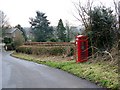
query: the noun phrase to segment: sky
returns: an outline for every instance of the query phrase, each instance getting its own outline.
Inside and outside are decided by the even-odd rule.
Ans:
[[[29,20],[30,17],[33,17],[33,19],[36,15],[36,11],[39,11],[45,13],[45,14],[47,17],[47,19],[52,23],[49,25],[56,26],[57,26],[59,19],[62,19],[64,24],[67,22],[71,25],[73,26],[77,26],[81,24],[79,23],[81,22],[77,21],[77,19],[73,16],[76,15],[75,10],[76,10],[73,4],[73,2],[77,2],[80,0],[0,0],[0,10],[1,10],[6,14],[8,19],[11,26],[15,26],[15,25],[19,24],[23,27],[30,27]],[[105,6],[110,7],[114,7],[113,2],[113,0],[94,0],[94,5],[98,5],[101,1]],[[86,2],[86,0],[81,0],[81,1],[84,5]]]

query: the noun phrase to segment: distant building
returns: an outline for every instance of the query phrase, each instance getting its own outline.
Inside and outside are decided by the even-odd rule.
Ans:
[[[31,28],[29,27],[25,27],[23,28],[27,37],[28,42],[29,41],[33,41],[34,40],[34,36]]]
[[[9,28],[11,29],[6,29],[5,32],[5,34],[3,38],[6,37],[10,38],[14,41],[16,38],[20,38],[23,37],[22,34],[23,32],[20,30],[16,28]]]

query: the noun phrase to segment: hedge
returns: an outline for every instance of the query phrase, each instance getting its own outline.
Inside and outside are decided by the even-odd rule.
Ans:
[[[32,54],[37,55],[58,55],[56,56],[61,55],[71,56],[74,55],[74,46],[50,46],[52,47],[48,46],[49,47],[45,46],[30,46],[24,45],[19,47],[16,49],[17,54],[18,53]]]

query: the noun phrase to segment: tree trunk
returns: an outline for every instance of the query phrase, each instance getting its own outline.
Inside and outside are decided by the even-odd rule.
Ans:
[[[119,0],[118,7],[118,16],[119,24],[118,37],[118,50],[120,50],[120,2]]]

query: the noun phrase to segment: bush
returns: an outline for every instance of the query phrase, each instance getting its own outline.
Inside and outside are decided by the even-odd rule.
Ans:
[[[5,47],[8,47],[4,49],[9,50],[15,50],[15,44],[13,42],[9,44],[6,44]]]
[[[21,38],[15,38],[14,42],[12,38],[5,37],[3,41],[6,45],[5,44],[5,49],[8,50],[14,50],[19,46],[23,44],[23,42]],[[6,49],[6,47],[7,47],[7,48]]]
[[[73,49],[70,48],[72,48],[74,47],[69,48],[71,49],[71,50],[68,50],[70,51],[70,52],[67,52],[68,48],[65,46],[27,46],[23,45],[25,46],[21,46],[16,49],[16,52],[19,53],[33,54],[36,55],[63,55],[67,54],[68,57],[68,55],[71,56],[74,54],[72,53],[71,52],[71,51],[72,50],[75,50]],[[73,53],[74,51],[72,51]]]
[[[5,37],[3,41],[5,44],[10,44],[13,40],[11,38]]]

